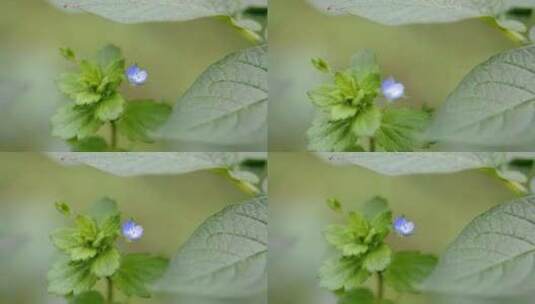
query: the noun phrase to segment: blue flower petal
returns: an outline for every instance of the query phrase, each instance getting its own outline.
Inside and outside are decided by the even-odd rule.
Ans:
[[[414,233],[415,225],[412,221],[410,221],[403,216],[399,216],[394,220],[393,227],[394,229],[399,235],[404,236],[409,236]]]
[[[144,231],[143,227],[132,220],[129,220],[122,224],[122,233],[124,237],[130,241],[134,241],[140,239],[143,235]]]
[[[142,69],[136,64],[135,64],[133,65],[132,65],[126,69],[125,73],[130,84],[137,86],[141,85],[145,83],[148,77],[148,73],[146,70]]]
[[[390,77],[382,81],[381,90],[386,99],[390,101],[393,101],[403,97],[404,95],[405,88],[403,84],[395,81],[395,79],[391,77]]]

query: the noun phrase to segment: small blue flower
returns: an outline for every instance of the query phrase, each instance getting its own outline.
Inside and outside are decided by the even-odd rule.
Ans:
[[[124,222],[122,226],[122,233],[124,237],[130,241],[132,241],[139,240],[143,235],[144,230],[143,227],[132,220],[127,220],[129,221]]]
[[[386,99],[390,101],[393,101],[403,97],[404,95],[405,88],[403,84],[395,81],[394,77],[390,77],[382,81],[381,90]]]
[[[400,216],[395,219],[393,226],[394,229],[399,235],[404,236],[409,236],[413,233],[415,228],[415,224],[411,221],[410,221],[403,216]]]
[[[125,72],[128,80],[132,85],[137,86],[141,85],[145,83],[148,77],[148,73],[146,70],[142,69],[136,64],[134,64],[127,68]]]

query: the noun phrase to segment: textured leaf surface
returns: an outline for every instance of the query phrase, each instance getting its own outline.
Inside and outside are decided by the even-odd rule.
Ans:
[[[150,293],[146,285],[158,279],[164,273],[168,266],[169,261],[165,258],[147,255],[145,254],[129,254],[122,257],[121,265],[118,271],[112,277],[113,281],[122,292],[128,296],[150,297]]]
[[[512,146],[532,144],[535,140],[535,130],[533,126],[535,119],[535,90],[532,85],[535,81],[535,45],[505,52],[491,58],[486,62],[478,66],[465,77],[460,84],[437,112],[427,134],[428,139],[451,143],[470,144],[490,147],[495,146]]]
[[[453,153],[431,152],[405,153],[317,153],[323,158],[329,162],[340,165],[359,165],[382,174],[391,175],[423,174],[440,173],[450,173],[479,168],[495,168],[514,158],[531,158],[535,157],[535,153],[517,153],[465,152]]]
[[[268,88],[267,83],[267,46],[250,48],[230,55],[209,67],[195,82],[174,107],[173,112],[167,123],[159,132],[162,138],[177,139],[216,144],[237,144],[266,143],[266,129]]]
[[[230,206],[206,220],[194,233],[179,251],[172,261],[169,270],[161,281],[155,286],[159,290],[172,293],[181,293],[211,296],[221,298],[230,298],[248,296],[258,293],[266,289],[267,285],[266,265],[267,261],[267,197],[260,197],[245,203]]]
[[[84,164],[115,175],[122,176],[150,175],[155,174],[181,174],[201,170],[220,168],[226,168],[238,164],[242,161],[249,158],[258,159],[265,159],[265,153],[245,152],[241,153],[221,152],[193,152],[171,153],[116,153],[50,153],[51,156],[66,165],[71,165]]]
[[[494,295],[502,296],[533,293],[535,289],[533,282],[535,278],[535,268],[533,262],[535,258],[535,196],[528,196],[498,206],[474,219],[462,232],[441,258],[436,269],[424,285],[425,289],[435,292],[489,296]]]
[[[465,19],[487,16],[494,16],[513,7],[530,7],[535,6],[534,0],[310,0],[315,6],[326,13],[336,15],[344,15],[349,14],[364,17],[373,21],[388,25],[396,25],[420,23],[432,23],[453,22]]]
[[[267,7],[267,0],[158,0],[91,0],[49,0],[53,5],[71,12],[89,12],[117,22],[126,23],[135,23],[155,21],[181,21],[213,16],[231,16],[249,7]]]

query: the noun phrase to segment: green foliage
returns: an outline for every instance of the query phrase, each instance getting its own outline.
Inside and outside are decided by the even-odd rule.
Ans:
[[[386,284],[393,288],[398,292],[417,292],[421,283],[429,276],[434,269],[438,261],[435,256],[414,251],[402,251],[396,253],[393,255],[391,264],[385,272],[384,276]]]
[[[394,108],[385,101],[379,102],[378,98],[381,90],[381,72],[374,53],[366,49],[354,55],[352,59],[351,67],[341,71],[333,71],[325,60],[317,58],[313,59],[312,63],[319,71],[330,74],[333,78],[332,82],[324,84],[308,92],[308,97],[318,109],[315,120],[308,131],[309,149],[317,151],[333,151],[337,152],[354,151],[362,151],[364,146],[371,151],[379,150],[386,151],[410,151],[423,147],[424,143],[418,137],[427,125],[430,116],[429,112],[404,108]]]
[[[351,211],[345,214],[346,225],[329,225],[324,233],[326,239],[338,252],[337,256],[331,258],[324,263],[319,271],[320,285],[336,293],[339,297],[339,304],[360,303],[392,303],[383,297],[382,291],[375,297],[371,291],[360,287],[373,275],[377,276],[381,286],[384,282],[399,292],[415,292],[422,281],[430,274],[434,267],[437,259],[430,255],[424,255],[417,252],[395,252],[384,242],[392,229],[392,214],[385,199],[380,197],[375,197],[365,203],[362,212]],[[329,199],[328,206],[334,205],[337,212],[341,212],[341,205],[336,199]]]
[[[163,275],[168,266],[169,262],[166,258],[152,256],[145,254],[128,254],[123,257],[119,270],[113,275],[112,280],[118,288],[127,296],[137,296],[146,298],[150,297],[150,293],[146,285],[154,281]]]
[[[473,149],[491,149],[495,151],[497,146],[520,147],[516,150],[531,146],[535,138],[535,129],[531,127],[531,118],[534,113],[535,93],[532,88],[532,81],[535,76],[535,45],[507,51],[492,57],[487,61],[475,67],[461,82],[437,112],[427,132],[428,139],[449,144],[461,144]]]
[[[156,130],[166,122],[171,113],[171,107],[164,103],[158,103],[152,100],[138,100],[127,103],[124,115],[118,120],[118,131],[132,141],[153,142],[148,132],[152,132]]]
[[[99,51],[94,59],[77,61],[73,50],[66,48],[60,50],[62,55],[67,59],[78,66],[78,72],[61,74],[57,81],[58,89],[65,95],[70,98],[73,102],[60,107],[51,120],[53,135],[66,140],[73,151],[90,152],[113,151],[121,150],[116,145],[116,140],[112,140],[108,146],[105,139],[97,135],[101,128],[109,124],[112,132],[112,138],[117,138],[115,123],[119,124],[119,131],[132,141],[138,141],[151,142],[148,133],[156,130],[167,120],[170,110],[169,106],[146,100],[142,102],[135,101],[131,102],[126,100],[119,91],[120,86],[125,78],[125,60],[120,49],[112,45],[107,45]]]
[[[52,244],[64,255],[49,269],[48,276],[48,292],[69,298],[69,303],[77,304],[94,303],[104,303],[102,296],[94,289],[99,279],[106,279],[130,296],[135,295],[145,297],[151,296],[144,284],[153,281],[162,275],[167,266],[167,260],[163,258],[155,258],[142,254],[133,254],[122,256],[117,247],[117,242],[121,228],[121,215],[114,200],[107,198],[103,198],[94,203],[87,214],[73,214],[66,202],[56,202],[56,208],[63,214],[70,217],[75,222],[73,226],[58,229],[50,234]],[[114,299],[108,299],[109,304]]]
[[[531,261],[535,258],[535,242],[534,238],[535,224],[535,195],[529,195],[499,205],[477,217],[469,223],[441,257],[440,261],[432,275],[424,282],[423,288],[427,291],[449,294],[486,297],[497,296],[523,296],[532,295],[534,290],[533,281],[535,274]]]
[[[182,245],[178,252],[171,261],[169,269],[163,277],[155,285],[155,289],[166,293],[177,294],[183,293],[195,295],[229,299],[254,296],[267,289],[267,270],[268,236],[267,222],[268,218],[267,196],[260,196],[245,202],[228,206],[208,219],[198,227],[188,241]]]

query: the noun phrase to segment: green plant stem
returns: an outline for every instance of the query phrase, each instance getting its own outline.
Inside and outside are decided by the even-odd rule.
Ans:
[[[109,304],[113,304],[114,300],[113,289],[113,283],[110,277],[108,277],[106,278],[107,282],[107,300]]]
[[[371,137],[369,141],[369,148],[370,152],[375,152],[376,150],[376,145],[375,138],[373,137]]]
[[[384,295],[384,281],[382,272],[378,272],[377,275],[377,304],[379,304],[382,302]]]
[[[115,150],[117,147],[117,127],[115,121],[112,121],[110,122],[111,126],[111,144],[110,144],[112,149]]]

